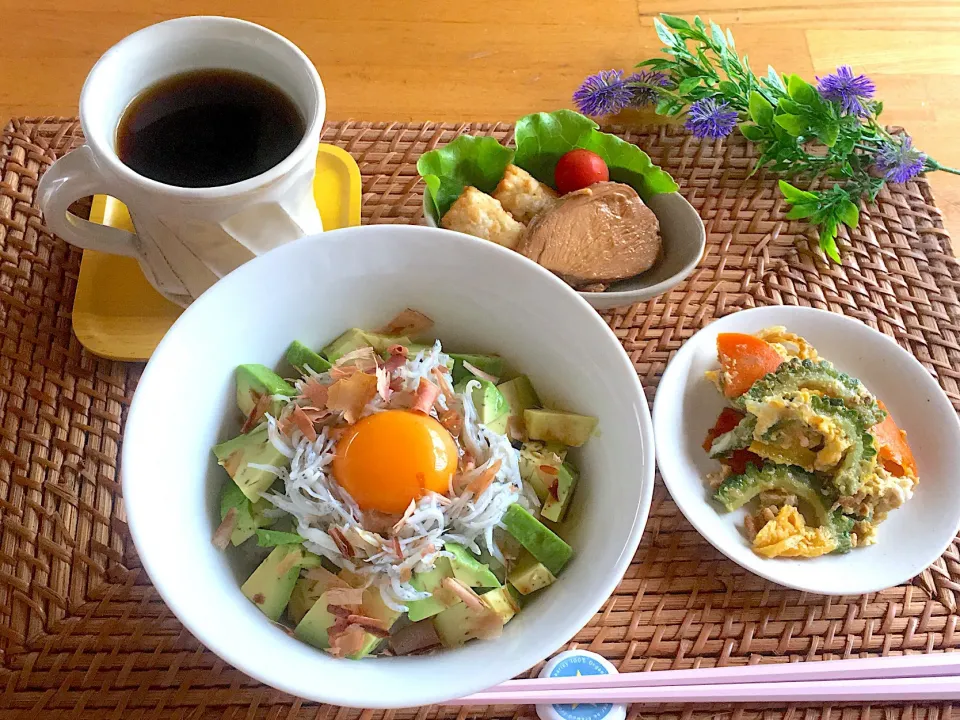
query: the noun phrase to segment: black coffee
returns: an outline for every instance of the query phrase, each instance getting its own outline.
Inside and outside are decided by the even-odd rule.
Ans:
[[[163,80],[144,91],[132,101],[123,114],[117,130],[117,151],[121,160],[139,174],[168,185],[193,188],[229,185],[258,175],[277,165],[293,151],[305,135],[305,122],[294,102],[277,87],[267,81],[245,72],[223,69],[209,69],[186,72]]]

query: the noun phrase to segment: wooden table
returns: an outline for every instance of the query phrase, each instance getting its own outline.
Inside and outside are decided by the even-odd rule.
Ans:
[[[585,75],[599,69],[629,66],[658,52],[659,45],[651,18],[658,11],[685,16],[700,14],[732,28],[739,46],[758,70],[772,63],[778,70],[798,73],[810,79],[845,62],[872,77],[885,104],[885,121],[907,126],[919,146],[945,164],[960,167],[960,50],[954,34],[960,29],[960,0],[837,0],[807,4],[792,0],[664,0],[654,3],[643,0],[488,0],[484,2],[425,2],[421,0],[255,0],[167,0],[161,4],[141,0],[0,0],[3,33],[0,55],[0,119],[21,114],[75,114],[77,99],[85,74],[104,50],[136,29],[171,17],[194,14],[232,15],[266,25],[295,41],[315,61],[326,86],[330,119],[409,120],[510,120],[529,112],[570,106],[570,95]],[[948,226],[960,237],[960,178],[938,173],[932,181]]]

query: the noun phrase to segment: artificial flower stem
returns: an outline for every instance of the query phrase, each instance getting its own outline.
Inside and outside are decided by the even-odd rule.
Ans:
[[[932,158],[927,157],[926,163],[931,170],[937,171],[941,171],[956,175],[960,175],[960,169],[958,169],[942,165]]]

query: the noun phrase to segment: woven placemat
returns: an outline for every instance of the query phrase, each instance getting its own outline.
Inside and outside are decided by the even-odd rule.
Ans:
[[[315,706],[259,684],[222,662],[186,632],[152,589],[128,537],[120,490],[118,456],[125,414],[142,367],[99,359],[85,352],[71,333],[70,315],[81,255],[46,230],[34,201],[38,178],[54,159],[83,142],[78,123],[71,118],[14,120],[0,138],[0,674],[0,718],[382,718],[386,720],[530,716],[531,708],[434,708],[378,713]],[[937,376],[956,407],[960,408],[960,305],[957,294],[960,272],[925,179],[888,189],[863,214],[860,229],[843,238],[843,266],[827,265],[817,259],[801,225],[783,220],[783,202],[769,179],[747,177],[751,150],[743,141],[701,142],[668,127],[620,132],[673,174],[707,226],[707,255],[687,282],[657,300],[604,315],[629,353],[651,399],[666,361],[685,339],[712,319],[751,306],[773,304],[812,305],[855,317],[895,338]],[[907,585],[862,597],[832,598],[785,590],[748,574],[709,546],[683,518],[658,479],[649,520],[640,549],[617,591],[575,641],[610,658],[622,672],[949,650],[959,647],[960,554],[956,543],[934,566]],[[363,176],[363,222],[420,222],[421,191],[414,165],[419,154],[465,131],[507,139],[512,128],[505,124],[451,125],[328,123],[322,140],[343,146],[357,158]],[[949,704],[903,706],[632,707],[630,717],[699,718],[948,718]]]

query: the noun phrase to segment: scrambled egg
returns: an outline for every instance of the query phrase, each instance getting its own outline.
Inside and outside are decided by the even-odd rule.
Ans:
[[[796,507],[785,505],[779,511],[775,518],[767,522],[757,534],[753,542],[753,551],[766,558],[785,557],[798,557],[811,558],[830,553],[838,547],[835,538],[823,528],[808,528],[803,517]]]
[[[860,488],[854,496],[841,498],[839,502],[844,509],[865,517],[872,518],[875,523],[885,518],[888,512],[898,508],[911,498],[918,480],[910,475],[894,476],[878,464],[874,471],[864,476]]]
[[[750,449],[759,455],[780,463],[796,464],[810,471],[824,471],[835,467],[841,460],[850,443],[838,424],[830,418],[819,415],[812,410],[811,404],[815,391],[799,390],[779,395],[771,396],[761,401],[751,400],[746,401],[746,410],[757,417],[757,425],[754,433],[755,443]],[[810,438],[804,434],[800,422],[814,430],[822,437],[822,447],[814,453],[811,447]],[[763,436],[778,424],[782,424],[781,437],[777,437],[775,444],[764,442]],[[789,423],[798,419],[800,423]]]
[[[792,358],[819,360],[819,355],[815,348],[800,336],[790,332],[783,326],[772,326],[755,333],[755,336],[771,344],[776,351],[784,358]]]

